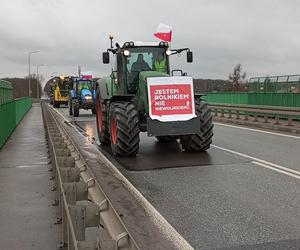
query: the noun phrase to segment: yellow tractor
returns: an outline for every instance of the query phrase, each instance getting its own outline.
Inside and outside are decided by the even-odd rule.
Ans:
[[[54,77],[52,81],[51,88],[51,105],[52,103],[54,108],[59,108],[61,104],[63,104],[68,105],[69,95],[69,91],[71,84],[73,80],[72,77],[67,77],[63,75],[59,77]]]

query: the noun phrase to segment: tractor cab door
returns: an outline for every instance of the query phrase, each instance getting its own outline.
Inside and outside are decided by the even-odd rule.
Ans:
[[[123,95],[127,93],[126,90],[126,84],[125,77],[124,64],[123,57],[121,53],[118,53],[113,55],[111,64],[112,68],[112,72],[110,76],[111,80],[111,82],[110,91],[112,95]]]

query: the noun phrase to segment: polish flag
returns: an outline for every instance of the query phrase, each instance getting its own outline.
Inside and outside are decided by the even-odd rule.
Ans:
[[[172,33],[171,26],[170,26],[160,23],[158,26],[157,31],[158,32],[154,33],[154,36],[161,40],[168,42],[171,42],[172,37]]]
[[[90,72],[81,72],[81,77],[84,79],[92,79],[92,73]]]

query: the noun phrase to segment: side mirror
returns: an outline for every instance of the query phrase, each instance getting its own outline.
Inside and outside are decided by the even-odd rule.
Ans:
[[[104,64],[108,64],[110,60],[109,57],[109,52],[103,52],[102,55],[103,62]]]
[[[187,62],[189,63],[193,62],[193,53],[190,51],[188,51],[187,54]]]

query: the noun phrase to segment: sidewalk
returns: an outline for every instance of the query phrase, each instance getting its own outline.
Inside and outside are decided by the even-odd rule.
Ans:
[[[41,110],[40,103],[34,103],[32,107],[16,129],[6,144],[0,152],[0,249],[27,249],[25,250],[55,249],[59,241],[60,226],[52,224],[57,216],[57,208],[52,206],[51,204],[55,197],[55,192],[50,191],[53,182],[49,180],[51,175],[48,171],[48,156]]]

